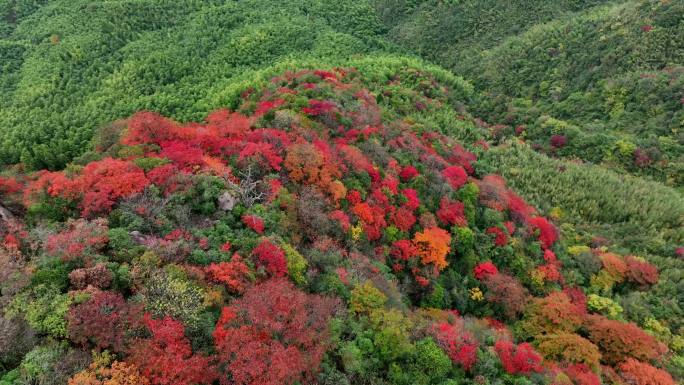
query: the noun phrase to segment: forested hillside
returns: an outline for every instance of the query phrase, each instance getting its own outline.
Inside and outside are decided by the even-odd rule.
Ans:
[[[516,1],[508,2],[486,1],[431,1],[399,5],[394,1],[378,2],[384,21],[391,29],[388,33],[390,39],[462,75],[476,86],[482,97],[472,106],[479,116],[491,123],[501,124],[492,135],[496,138],[516,136],[526,139],[535,149],[554,156],[577,158],[625,172],[646,176],[680,188],[684,182],[684,66],[684,2],[659,0],[610,2],[592,1]]]
[[[387,44],[376,37],[383,29],[371,7],[355,1],[238,1],[104,1],[100,2],[63,0],[23,9],[17,5],[24,2],[5,1],[5,20],[12,20],[0,29],[7,31],[1,43],[3,61],[0,124],[3,128],[0,158],[7,163],[21,161],[31,167],[58,169],[83,151],[95,128],[143,109],[153,110],[184,121],[202,119],[208,112],[226,104],[225,93],[239,78],[249,78],[248,71],[270,66],[284,59],[313,57],[341,61],[351,56],[384,49]]]
[[[176,385],[418,384],[423,385],[675,385],[684,374],[684,2],[668,0],[599,1],[391,0],[239,0],[0,0],[0,381],[0,385]]]

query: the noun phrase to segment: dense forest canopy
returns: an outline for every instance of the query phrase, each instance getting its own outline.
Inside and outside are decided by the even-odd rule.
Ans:
[[[596,385],[674,385],[684,376],[684,2],[671,0],[573,1],[421,0],[239,0],[0,0],[0,385],[247,384]]]

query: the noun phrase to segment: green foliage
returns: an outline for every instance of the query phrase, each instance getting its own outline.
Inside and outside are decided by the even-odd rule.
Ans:
[[[45,333],[57,338],[67,336],[67,323],[65,316],[72,301],[69,295],[61,293],[59,289],[53,286],[48,286],[44,284],[40,284],[14,298],[6,310],[5,315],[11,317],[22,315],[33,329],[41,333]]]
[[[613,319],[617,319],[621,318],[621,314],[624,309],[610,298],[602,297],[595,294],[589,294],[588,299],[587,306],[590,311],[603,314],[609,318]]]
[[[305,276],[308,264],[306,260],[294,247],[286,243],[279,245],[284,250],[287,261],[287,266],[288,272],[290,279],[298,285],[302,285],[307,281]]]
[[[657,254],[669,254],[672,246],[684,243],[684,198],[675,190],[658,183],[633,177],[623,176],[597,166],[583,165],[551,159],[535,152],[523,145],[513,144],[493,149],[482,154],[479,163],[489,172],[502,174],[512,187],[543,212],[548,212],[554,207],[560,207],[568,216],[567,220],[592,233],[602,235],[637,252],[642,250]]]
[[[68,345],[64,342],[59,343],[54,342],[36,347],[25,356],[18,369],[20,380],[23,383],[48,383],[52,374],[52,367],[62,358],[66,352]]]
[[[356,285],[351,293],[350,309],[353,313],[369,315],[376,311],[381,310],[387,301],[387,297],[382,292],[376,288],[370,280],[368,280],[362,285]]]
[[[243,73],[292,57],[342,57],[357,53],[384,50],[387,44],[375,37],[382,29],[382,25],[367,2],[346,1],[338,2],[290,0],[286,2],[256,0],[233,2],[184,0],[180,1],[118,2],[93,4],[87,1],[66,1],[36,2],[27,13],[11,11],[14,24],[0,24],[0,44],[3,60],[9,60],[0,77],[0,126],[14,128],[0,133],[0,159],[4,162],[22,161],[32,167],[59,168],[86,149],[94,128],[142,109],[155,111],[183,120],[200,120],[210,111],[225,104],[221,96]]]
[[[452,364],[449,358],[445,353],[435,342],[432,338],[427,337],[416,342],[415,360],[413,367],[410,367],[409,378],[412,378],[416,384],[440,384],[451,370]]]
[[[164,270],[156,272],[146,280],[144,289],[142,292],[142,298],[146,305],[146,310],[158,317],[163,317],[168,316],[182,321],[192,329],[197,329],[201,322],[201,314],[204,309],[203,302],[204,296],[204,292],[201,287],[189,280],[185,272],[177,266],[171,265],[167,265]]]
[[[170,163],[167,159],[159,158],[137,158],[134,162],[137,166],[141,168],[147,172],[152,169]]]
[[[25,163],[16,170],[66,167],[65,176],[78,175],[87,163],[109,157],[129,160],[151,177],[154,169],[166,164],[173,187],[152,186],[103,203],[114,208],[109,215],[108,244],[92,257],[105,263],[113,278],[100,289],[117,292],[156,318],[170,317],[181,323],[193,345],[187,355],[216,353],[212,332],[222,308],[230,307],[241,292],[228,290],[221,281],[267,282],[271,277],[251,252],[262,239],[241,220],[253,214],[265,222],[265,234],[284,250],[287,274],[299,289],[341,297],[348,305],[335,310],[333,341],[322,341],[319,359],[326,356],[320,379],[309,378],[301,383],[435,384],[542,384],[547,378],[503,373],[500,359],[490,346],[510,334],[498,321],[522,318],[512,331],[558,361],[585,362],[594,366],[612,341],[601,343],[601,352],[583,337],[593,332],[581,324],[586,311],[635,322],[672,349],[662,365],[679,379],[684,371],[684,261],[670,257],[684,244],[684,199],[676,188],[683,185],[681,16],[684,8],[676,1],[637,0],[0,1],[0,163]],[[65,316],[71,304],[83,302],[94,288],[78,291],[73,278],[84,273],[82,267],[45,258],[40,243],[54,231],[52,222],[79,215],[75,201],[41,191],[27,209],[28,233],[1,228],[0,278],[10,277],[0,303],[7,316],[20,316],[39,333],[40,346],[24,356],[34,343],[13,358],[0,383],[62,383],[81,366],[79,351],[49,340],[67,338]],[[155,156],[163,143],[125,145],[129,122],[123,119],[140,110],[157,111],[180,122],[205,120],[207,113],[222,107],[250,116],[254,128],[276,128],[295,138],[294,142],[321,139],[315,146],[327,158],[325,144],[354,145],[371,163],[369,168],[343,162],[334,149],[333,168],[347,169],[332,183],[340,195],[332,199],[325,192],[305,195],[305,189],[333,190],[331,182],[305,187],[272,165],[274,172],[257,166],[258,192],[265,195],[255,202],[239,202],[227,212],[217,206],[230,182],[203,157],[243,178],[244,164],[238,144],[207,132],[218,126],[189,124],[180,129],[175,144],[198,150],[196,162],[175,169],[179,162]],[[649,288],[619,283],[609,276],[597,255],[604,246],[617,254],[638,253],[658,267],[660,280]],[[510,187],[539,210],[563,235],[556,245],[541,245],[530,230],[530,217],[515,211],[511,192],[486,190],[478,179],[490,173],[502,174]],[[416,245],[430,240],[428,228],[440,226],[451,232],[440,270],[423,266]],[[400,188],[416,189],[420,201],[405,229],[391,216],[406,200],[395,189],[397,167],[416,166],[418,176],[400,177]],[[443,197],[463,203],[460,223],[444,225],[433,216]],[[452,191],[439,175],[445,163],[464,163],[468,183]],[[368,220],[349,214],[353,188],[363,201],[378,204]],[[251,136],[266,136],[260,149],[269,147],[283,156],[288,151],[277,135],[249,129]],[[495,278],[472,277],[478,262],[491,261],[500,271]],[[436,324],[459,330],[453,341],[432,341]],[[211,262],[237,262],[219,273],[221,280],[208,277]],[[255,111],[280,97],[285,106],[255,117]],[[310,107],[318,101],[336,110],[328,116]],[[478,358],[472,369],[453,364],[469,357]],[[480,161],[465,167],[471,154],[449,141],[457,140]],[[507,238],[493,245],[492,235],[501,230]],[[487,321],[456,315],[448,310],[489,318]],[[432,65],[411,56],[414,53],[448,68]],[[0,191],[5,205],[6,179],[0,179]],[[470,351],[461,351],[456,337],[464,339]],[[283,186],[279,196],[269,196],[269,189]],[[288,335],[274,337],[274,351]],[[428,239],[410,242],[421,231]],[[600,330],[609,337],[613,323]],[[230,325],[231,310],[221,316]]]
[[[379,15],[389,29],[387,37],[400,45],[459,73],[474,83],[479,94],[472,106],[477,115],[491,122],[523,127],[523,136],[545,151],[563,157],[575,157],[639,175],[648,175],[668,184],[680,186],[684,183],[681,156],[684,151],[681,140],[682,116],[681,103],[684,72],[681,67],[684,51],[681,41],[681,24],[674,22],[684,16],[684,8],[679,2],[662,2],[646,0],[609,2],[600,0],[578,1],[471,1],[449,2],[435,0],[419,2],[375,0]],[[567,137],[567,146],[553,149],[549,142],[553,134]]]

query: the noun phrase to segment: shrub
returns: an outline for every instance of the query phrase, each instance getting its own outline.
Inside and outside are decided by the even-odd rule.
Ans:
[[[495,343],[494,348],[502,364],[505,371],[510,374],[520,374],[525,375],[542,371],[542,357],[533,349],[531,345],[527,343],[523,343],[516,346],[512,342],[505,340],[500,340]]]
[[[86,347],[93,347],[99,350],[108,349],[121,353],[127,346],[127,338],[130,337],[130,332],[141,326],[141,307],[137,305],[131,305],[126,302],[121,294],[107,291],[94,293],[86,302],[73,306],[67,314],[69,340]]]
[[[529,300],[527,290],[514,277],[501,273],[486,274],[482,277],[482,281],[487,289],[485,297],[488,301],[498,305],[503,309],[503,315],[510,319],[514,319],[523,312]]]
[[[264,238],[252,251],[252,255],[256,260],[258,266],[262,266],[271,277],[282,277],[287,276],[288,272],[287,267],[287,262],[284,251],[280,248],[272,243],[268,239]]]
[[[576,334],[568,333],[561,333],[559,334],[549,334],[538,337],[535,341],[539,351],[545,358],[562,362],[568,362],[574,364],[584,364],[592,368],[598,368],[601,357],[598,347],[588,340]]]
[[[193,354],[190,342],[185,335],[183,324],[169,317],[159,320],[152,319],[147,313],[144,320],[146,326],[153,336],[149,339],[137,341],[131,348],[129,354],[129,359],[131,363],[138,367],[143,376],[149,379],[151,384],[162,385],[171,385],[176,384],[180,385],[211,384],[218,376],[209,358],[198,354]]]
[[[481,281],[490,276],[496,275],[499,273],[497,267],[493,263],[488,261],[489,262],[484,262],[477,265],[473,270],[473,274],[475,278]]]
[[[289,244],[281,244],[283,250],[284,250],[287,263],[288,274],[291,280],[296,284],[301,285],[305,283],[306,279],[305,275],[307,271],[308,263],[306,259],[292,246]]]
[[[657,268],[643,259],[632,256],[626,256],[624,260],[627,266],[626,277],[628,281],[632,282],[641,287],[647,287],[657,283],[659,277]]]
[[[265,226],[264,225],[264,221],[260,217],[252,215],[243,215],[241,219],[244,224],[258,234],[263,234]]]
[[[94,266],[89,268],[76,269],[69,273],[69,279],[72,286],[76,289],[84,289],[88,286],[92,286],[99,289],[105,289],[110,286],[114,277],[112,273],[104,263],[99,263]]]
[[[48,334],[54,337],[62,338],[67,336],[67,322],[65,317],[73,300],[66,294],[62,294],[58,288],[41,284],[15,297],[7,309],[5,315],[11,317],[23,315],[29,326],[38,332]]]
[[[443,270],[448,264],[446,257],[450,250],[451,237],[448,232],[440,228],[432,227],[424,230],[415,234],[413,240],[413,244],[416,249],[418,254],[421,258],[421,262],[424,264],[433,264],[436,270]]]
[[[290,283],[281,279],[267,281],[248,289],[243,297],[224,308],[213,335],[219,359],[226,367],[225,381],[230,377],[235,384],[292,384],[298,381],[306,383],[312,382],[325,352],[329,345],[329,331],[328,321],[336,305],[334,300],[304,293],[298,290]]]
[[[572,333],[578,329],[582,324],[584,318],[583,315],[576,305],[572,303],[569,297],[563,292],[558,291],[551,293],[545,297],[541,298],[535,298],[525,311],[525,314],[520,326],[527,336],[539,336],[545,334]]]
[[[48,237],[45,248],[48,254],[58,257],[65,261],[82,260],[86,262],[90,262],[93,253],[100,251],[107,245],[108,239],[108,235],[107,221],[104,219],[97,219],[93,221],[88,221],[83,219],[69,221],[65,230]]]
[[[558,233],[556,229],[548,220],[543,217],[533,217],[527,221],[531,228],[538,231],[538,238],[543,248],[549,248],[557,241],[558,237]]]
[[[477,361],[477,356],[478,344],[473,335],[462,329],[462,321],[461,328],[445,322],[433,326],[432,332],[439,345],[444,349],[453,362],[462,366],[464,370],[471,371],[474,365]]]
[[[670,374],[663,370],[654,367],[646,363],[638,361],[632,358],[628,358],[618,366],[620,375],[627,383],[635,385],[673,385],[676,383]]]
[[[387,301],[387,297],[378,289],[373,284],[369,279],[362,285],[356,285],[351,293],[350,305],[350,309],[353,313],[369,315],[373,312],[382,309]]]
[[[455,190],[456,190],[463,186],[467,181],[467,174],[463,167],[457,166],[449,166],[442,171],[442,175],[450,186]]]
[[[86,369],[76,374],[69,379],[68,385],[150,385],[150,381],[141,374],[135,365],[124,362],[114,361],[110,363],[111,359],[108,355],[103,355],[95,358],[94,362]]]
[[[230,262],[211,263],[205,270],[209,279],[211,280],[225,285],[229,291],[237,293],[243,293],[250,281],[251,272],[249,268],[242,260],[240,256],[237,253],[233,255]]]
[[[630,358],[645,361],[655,360],[662,356],[667,349],[653,337],[632,323],[626,323],[608,319],[602,316],[593,315],[586,318],[585,327],[588,332],[590,340],[600,348],[603,356],[603,361],[609,364],[616,364]]]

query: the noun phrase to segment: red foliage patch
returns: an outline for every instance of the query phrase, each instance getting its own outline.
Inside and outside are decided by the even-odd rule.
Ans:
[[[634,385],[675,385],[675,381],[669,373],[663,370],[656,368],[649,364],[629,358],[618,366],[621,377],[629,384]]]
[[[466,331],[462,330],[456,326],[446,322],[437,324],[433,327],[432,332],[439,345],[442,347],[453,362],[462,366],[465,371],[470,371],[477,360],[477,353],[478,345],[477,341],[472,334]]]
[[[517,347],[511,342],[507,340],[500,340],[495,343],[495,349],[500,359],[505,370],[510,374],[522,374],[524,375],[542,371],[542,356],[535,351],[530,344],[526,343],[519,344]]]
[[[128,305],[121,294],[107,291],[102,292],[98,291],[87,301],[72,307],[67,315],[69,335],[70,339],[76,343],[85,346],[91,346],[97,349],[108,349],[120,352],[126,347],[127,334],[133,329],[141,326],[141,306]]]
[[[568,366],[563,370],[568,377],[572,380],[575,385],[601,385],[601,381],[599,376],[595,373],[585,364],[574,364]]]
[[[410,165],[408,165],[402,169],[399,175],[399,176],[402,180],[402,181],[406,182],[412,179],[418,175],[420,175],[419,174],[416,168]]]
[[[287,263],[284,251],[277,246],[271,243],[268,239],[264,238],[252,251],[252,256],[255,257],[258,266],[263,266],[269,274],[274,277],[283,277],[288,274]]]
[[[307,384],[313,383],[324,354],[329,345],[329,330],[328,321],[337,305],[335,300],[301,292],[286,280],[270,280],[246,290],[243,297],[224,308],[213,335],[219,359],[226,367],[228,374],[221,378],[221,384],[254,385],[273,385],[292,384],[298,381]]]
[[[641,286],[648,286],[656,284],[658,281],[659,275],[656,267],[646,261],[638,259],[632,256],[626,256],[624,260],[627,266],[627,270],[625,274],[627,280]]]
[[[219,376],[210,358],[197,354],[193,354],[190,342],[185,335],[183,324],[168,317],[161,320],[155,320],[146,314],[145,324],[152,334],[152,339],[140,340],[130,349],[129,361],[138,367],[143,375],[150,379],[151,384],[160,385],[185,385],[210,384]]]
[[[416,221],[416,218],[412,211],[404,207],[400,207],[394,211],[391,215],[392,222],[399,230],[404,231],[408,231],[412,228]]]
[[[585,323],[585,326],[589,334],[589,339],[599,347],[603,355],[603,360],[608,363],[615,364],[631,358],[643,361],[647,361],[654,360],[662,356],[668,349],[660,343],[652,336],[641,329],[633,323],[625,323],[596,315],[589,315]]]
[[[242,260],[240,256],[236,253],[229,262],[213,263],[206,267],[206,272],[209,279],[215,282],[224,284],[231,291],[237,293],[242,293],[246,288],[249,282],[250,269]]]
[[[493,263],[488,261],[489,262],[484,262],[479,264],[473,269],[473,273],[476,279],[481,280],[490,275],[494,275],[498,274],[498,269]]]
[[[442,171],[442,175],[446,180],[449,185],[454,189],[458,189],[463,186],[466,182],[468,177],[466,172],[463,167],[459,166],[449,166]]]
[[[508,242],[508,238],[504,231],[498,227],[493,226],[487,229],[486,232],[488,234],[494,235],[494,244],[499,247],[501,247],[506,246]]]
[[[107,222],[104,218],[91,221],[82,219],[68,221],[66,229],[56,234],[51,235],[47,238],[46,247],[48,254],[58,257],[65,261],[83,259],[87,264],[90,260],[89,255],[102,249],[107,245],[108,239],[107,233],[108,231]]]
[[[260,217],[253,215],[243,215],[241,218],[242,222],[248,227],[254,231],[259,234],[263,234],[265,227],[264,221]]]
[[[558,233],[556,229],[546,218],[537,216],[529,219],[528,224],[531,228],[538,231],[538,238],[543,248],[551,248],[558,238]]]
[[[467,226],[468,223],[464,213],[464,204],[458,201],[452,201],[447,197],[443,197],[440,202],[440,209],[436,213],[439,220],[448,225],[455,225],[460,227]]]

